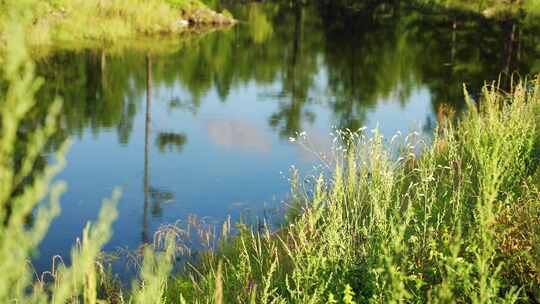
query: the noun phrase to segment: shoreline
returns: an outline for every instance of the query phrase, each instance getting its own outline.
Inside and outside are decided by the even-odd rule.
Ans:
[[[67,9],[62,7],[58,8],[36,8],[35,16],[25,29],[26,42],[32,50],[37,49],[50,49],[63,48],[67,45],[76,48],[80,45],[102,45],[108,47],[114,47],[118,43],[123,44],[127,41],[133,41],[144,40],[149,38],[156,39],[172,37],[185,34],[201,34],[230,27],[236,24],[237,20],[227,11],[218,12],[199,2],[192,3],[182,8],[167,4],[170,1],[156,0],[149,0],[149,5],[142,2],[132,7],[114,7],[115,4],[110,4],[111,7],[102,7],[97,4],[89,5],[88,11],[78,12],[76,8]],[[9,34],[3,27],[6,17],[0,14],[0,49],[5,49]],[[81,18],[84,14],[85,18]]]

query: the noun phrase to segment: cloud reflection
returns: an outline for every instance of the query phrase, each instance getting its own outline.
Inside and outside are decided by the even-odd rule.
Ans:
[[[270,138],[254,124],[248,121],[240,120],[217,119],[214,119],[207,121],[206,126],[207,131],[210,138],[214,144],[233,150],[250,151],[264,153],[268,153],[271,148]]]

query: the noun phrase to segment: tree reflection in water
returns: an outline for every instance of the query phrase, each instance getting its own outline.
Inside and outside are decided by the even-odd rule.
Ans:
[[[346,9],[329,0],[317,6],[297,4],[291,6],[275,3],[239,5],[231,8],[233,13],[255,24],[239,26],[225,32],[212,34],[193,41],[185,47],[173,52],[155,57],[153,64],[154,83],[161,87],[173,87],[180,83],[190,95],[188,105],[182,105],[196,113],[201,106],[203,96],[213,89],[217,91],[221,99],[226,102],[232,88],[253,81],[260,85],[281,84],[280,93],[268,92],[279,108],[268,116],[269,123],[284,139],[303,129],[306,123],[311,123],[317,118],[309,108],[312,103],[322,103],[331,109],[339,127],[357,128],[365,124],[366,112],[383,99],[396,98],[404,104],[410,100],[411,92],[420,87],[428,87],[434,112],[442,105],[454,107],[458,111],[463,108],[462,84],[467,83],[473,93],[480,88],[484,80],[495,79],[502,72],[503,85],[508,87],[512,73],[527,75],[540,70],[540,38],[536,34],[540,29],[540,21],[525,17],[499,21],[486,19],[479,16],[413,10],[398,2],[365,5],[356,10]],[[140,68],[146,56],[136,52],[127,52],[117,55],[109,55],[104,51],[76,53],[63,51],[39,63],[39,71],[46,79],[46,84],[39,94],[45,102],[55,95],[61,95],[66,101],[63,132],[80,135],[83,129],[89,127],[98,132],[103,128],[116,126],[120,143],[127,143],[133,128],[133,118],[142,108],[135,100],[145,91],[146,83]],[[155,141],[162,149],[171,144],[182,146],[182,135],[163,134]],[[325,75],[326,83],[315,80],[319,75]]]

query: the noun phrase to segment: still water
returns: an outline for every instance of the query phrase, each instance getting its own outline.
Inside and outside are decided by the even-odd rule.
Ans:
[[[186,219],[192,214],[209,222],[220,222],[230,214],[235,218],[245,213],[258,215],[281,205],[289,190],[288,178],[291,165],[306,171],[318,162],[312,154],[288,139],[305,130],[314,149],[329,149],[333,128],[379,127],[385,135],[414,130],[428,134],[436,126],[439,108],[463,110],[462,84],[467,83],[471,92],[476,94],[485,80],[496,79],[501,72],[503,81],[514,72],[527,76],[540,70],[540,44],[538,23],[526,18],[495,22],[476,17],[416,10],[390,5],[359,8],[356,12],[329,6],[295,6],[264,3],[228,7],[241,23],[232,28],[195,37],[182,37],[176,46],[136,47],[121,50],[95,49],[57,52],[39,62],[38,71],[47,81],[39,95],[38,112],[45,109],[54,95],[65,99],[60,128],[51,145],[51,152],[69,137],[72,143],[67,158],[68,163],[57,179],[67,181],[69,188],[61,200],[62,214],[54,221],[35,261],[37,270],[49,269],[52,255],[66,255],[87,221],[96,219],[103,198],[109,197],[114,187],[121,186],[123,194],[118,206],[119,217],[114,226],[114,235],[105,250],[115,250],[120,247],[132,249],[149,240],[160,225]]]

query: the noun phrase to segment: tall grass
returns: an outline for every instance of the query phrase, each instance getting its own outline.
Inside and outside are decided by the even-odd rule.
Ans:
[[[293,178],[293,205],[300,209],[279,231],[238,226],[239,233],[231,236],[228,222],[224,227],[218,250],[201,253],[197,262],[173,278],[169,275],[173,265],[176,245],[172,235],[165,234],[165,244],[160,252],[145,248],[142,270],[131,290],[111,295],[99,289],[101,276],[98,257],[104,243],[109,239],[118,193],[106,201],[96,223],[88,225],[71,254],[71,264],[54,269],[52,283],[34,279],[28,262],[52,220],[59,212],[58,200],[65,184],[49,185],[64,162],[65,146],[56,154],[56,164],[36,171],[34,165],[55,129],[61,101],[55,102],[40,125],[29,128],[25,125],[25,116],[36,102],[33,97],[40,84],[26,50],[22,20],[31,22],[23,6],[13,6],[6,24],[8,31],[2,77],[7,89],[1,96],[0,119],[0,295],[0,303],[193,303],[450,303],[505,303],[540,301],[540,196],[538,192],[540,143],[540,79],[518,84],[508,93],[499,90],[496,85],[486,85],[479,99],[474,102],[465,91],[469,110],[460,117],[443,120],[429,142],[412,140],[413,136],[386,139],[377,132],[338,132],[331,175],[322,173],[310,187]],[[37,206],[48,195],[50,203]],[[31,223],[27,219],[34,209]]]
[[[66,185],[58,182],[49,187],[56,173],[63,167],[66,147],[61,148],[55,157],[56,163],[41,170],[34,166],[57,127],[57,119],[62,103],[58,100],[53,103],[48,114],[39,125],[29,128],[25,117],[35,104],[34,94],[40,87],[42,80],[34,76],[34,65],[29,59],[24,37],[25,23],[30,22],[31,18],[25,5],[32,2],[21,3],[10,8],[8,21],[6,25],[8,32],[1,77],[3,90],[0,94],[0,269],[0,303],[84,303],[95,304],[102,300],[98,297],[98,280],[100,276],[98,258],[102,247],[111,237],[111,225],[116,217],[115,203],[119,195],[118,191],[114,192],[112,200],[104,200],[104,205],[95,224],[88,224],[82,233],[81,239],[71,251],[71,265],[62,264],[51,272],[54,281],[50,283],[34,278],[29,262],[33,253],[45,234],[53,218],[60,212],[59,198]],[[173,243],[170,237],[166,237],[166,250],[160,253],[147,250],[140,279],[134,281],[132,294],[126,297],[126,302],[135,303],[161,303],[165,301],[163,293],[172,263],[173,251]],[[37,205],[48,196],[49,203]],[[27,220],[32,214],[32,221]],[[120,295],[119,300],[125,299]]]
[[[226,238],[217,252],[207,252],[195,265],[190,266],[169,285],[169,299],[181,295],[191,303],[217,303],[215,293],[226,303],[405,303],[501,303],[532,302],[540,300],[540,204],[537,174],[539,145],[540,81],[519,83],[510,93],[503,92],[494,85],[486,85],[479,100],[474,101],[466,94],[468,111],[454,123],[455,118],[443,121],[430,142],[412,142],[410,136],[386,140],[379,134],[340,132],[338,136],[332,176],[319,176],[313,187],[294,186],[295,205],[302,208],[300,215],[279,231],[255,231],[242,227],[238,236]]]

